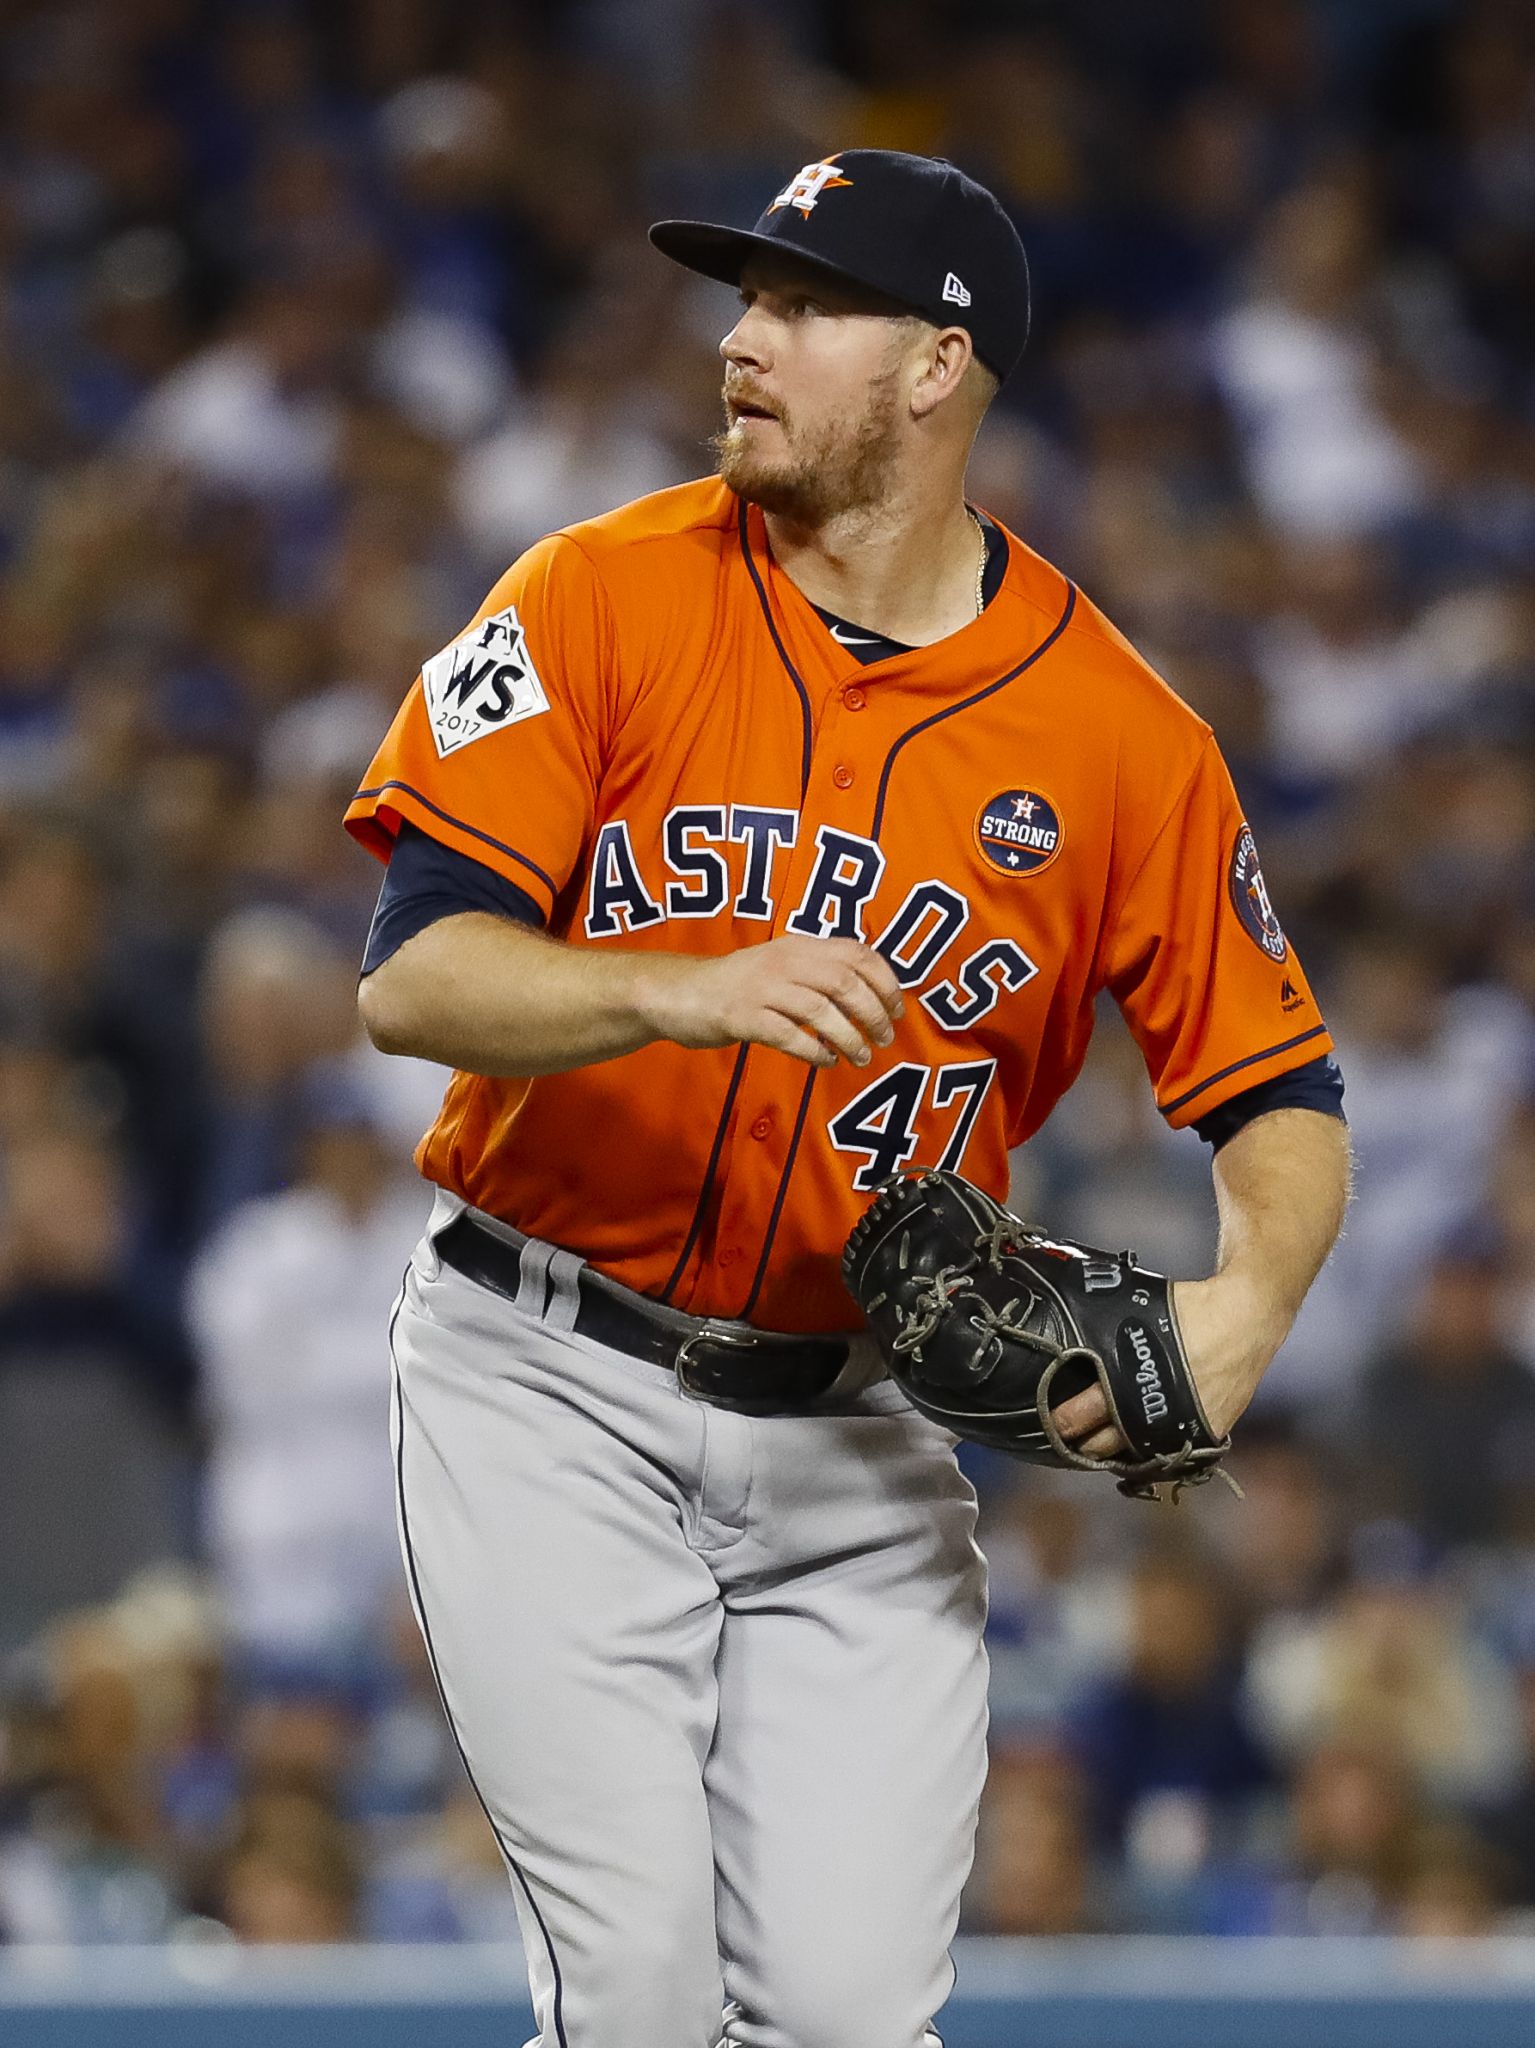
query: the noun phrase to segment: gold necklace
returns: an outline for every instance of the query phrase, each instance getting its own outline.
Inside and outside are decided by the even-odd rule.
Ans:
[[[980,556],[977,571],[975,593],[975,617],[980,617],[984,609],[984,583],[989,554],[985,530],[976,514],[967,506],[966,511],[974,526],[980,540]]]

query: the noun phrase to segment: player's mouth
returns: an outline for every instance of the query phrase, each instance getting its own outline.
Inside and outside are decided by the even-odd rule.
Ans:
[[[726,409],[732,426],[743,420],[762,419],[779,420],[778,412],[763,402],[733,394],[726,398]]]

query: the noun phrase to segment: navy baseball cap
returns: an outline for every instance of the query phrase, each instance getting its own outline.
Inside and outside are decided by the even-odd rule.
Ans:
[[[991,192],[946,160],[886,150],[849,149],[806,165],[785,185],[751,230],[685,220],[665,220],[650,227],[650,240],[661,252],[695,272],[735,285],[750,256],[764,249],[788,254],[841,279],[867,287],[935,325],[965,327],[977,355],[1001,380],[1007,378],[1023,353],[1029,325],[1029,271],[1021,238]]]

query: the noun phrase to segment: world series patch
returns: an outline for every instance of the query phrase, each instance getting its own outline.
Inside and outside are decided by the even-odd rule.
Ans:
[[[976,843],[984,857],[1002,872],[1021,876],[1037,873],[1057,857],[1063,835],[1059,814],[1051,801],[1036,790],[1011,788],[990,799],[981,809],[975,824]]]
[[[1230,900],[1244,929],[1268,957],[1281,964],[1288,956],[1287,941],[1267,893],[1252,832],[1244,821],[1239,831],[1232,853],[1228,882]]]
[[[511,606],[476,625],[424,665],[421,673],[425,703],[434,744],[441,759],[504,726],[547,712],[550,704],[531,656],[516,608]]]

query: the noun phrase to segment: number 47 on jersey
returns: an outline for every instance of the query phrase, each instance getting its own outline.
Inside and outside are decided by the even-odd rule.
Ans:
[[[912,1161],[922,1140],[918,1124],[925,1106],[937,1115],[953,1112],[953,1122],[936,1164],[943,1170],[958,1171],[972,1130],[996,1070],[996,1061],[985,1059],[935,1067],[903,1061],[870,1083],[828,1123],[828,1133],[836,1149],[864,1157],[851,1182],[856,1191],[871,1191]]]

